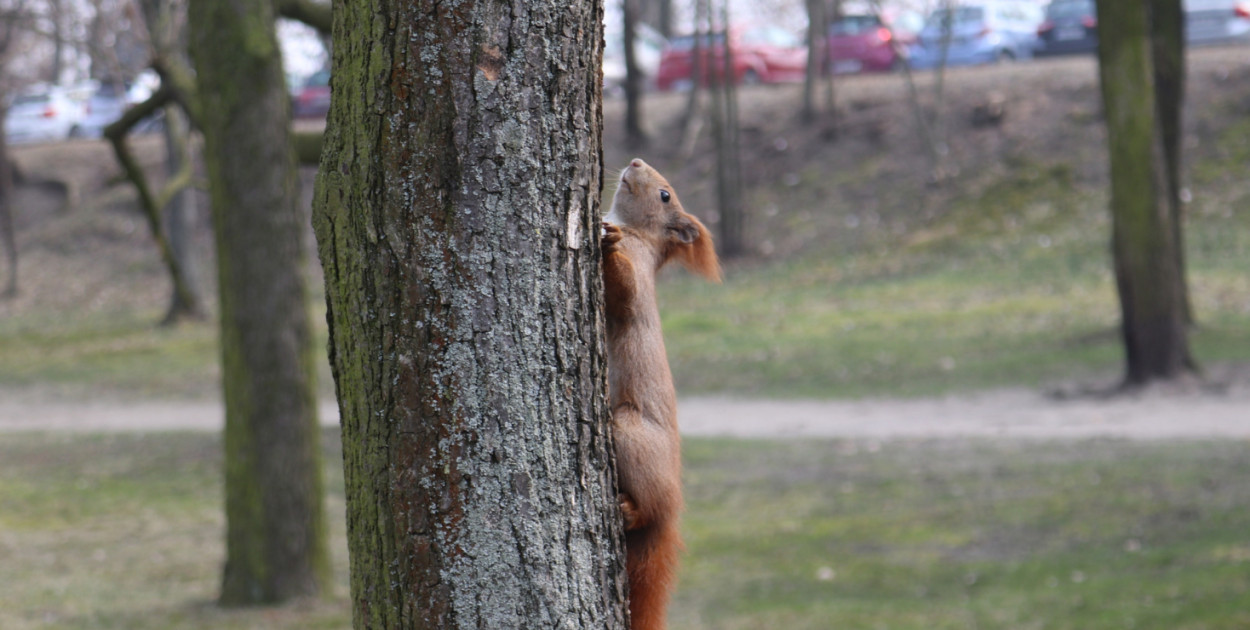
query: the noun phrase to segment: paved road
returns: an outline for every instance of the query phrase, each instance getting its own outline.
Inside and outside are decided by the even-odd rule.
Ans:
[[[1250,385],[1242,384],[1222,393],[1156,392],[1104,400],[1088,398],[1059,400],[1023,389],[1003,390],[971,395],[909,400],[877,399],[858,401],[778,401],[707,397],[684,398],[679,409],[684,434],[790,438],[817,437],[909,438],[930,437],[991,437],[1037,439],[1079,439],[1097,437],[1146,439],[1217,438],[1250,439]],[[93,431],[220,430],[223,414],[221,403],[200,401],[130,401],[64,402],[44,397],[0,396],[0,431],[42,430]],[[332,401],[322,402],[321,419],[327,426],[337,424],[337,410]]]

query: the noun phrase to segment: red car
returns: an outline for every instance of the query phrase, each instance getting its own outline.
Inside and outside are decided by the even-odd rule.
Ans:
[[[901,67],[907,45],[915,39],[914,30],[895,23],[888,28],[876,15],[847,15],[829,25],[828,46],[829,69],[836,74],[876,71],[891,71]]]
[[[793,82],[803,80],[807,58],[807,49],[798,38],[784,29],[773,26],[735,27],[729,29],[729,47],[732,60],[733,79],[736,84]],[[692,75],[694,35],[672,37],[662,55],[656,77],[657,88],[661,90],[687,89],[693,85]],[[709,76],[723,77],[725,40],[725,32],[705,36],[700,46],[703,70],[700,84],[707,85]],[[709,65],[715,74],[708,74]]]

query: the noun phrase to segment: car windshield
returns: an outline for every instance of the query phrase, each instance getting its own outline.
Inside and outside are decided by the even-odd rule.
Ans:
[[[1088,0],[1077,0],[1075,1],[1068,1],[1052,2],[1048,7],[1046,12],[1048,18],[1080,17],[1094,14],[1094,9],[1093,2]]]
[[[880,21],[874,16],[847,16],[835,22],[830,27],[830,34],[837,36],[853,36],[868,32],[880,26]]]
[[[961,7],[951,10],[938,10],[933,12],[926,21],[925,28],[932,29],[941,29],[945,24],[959,25],[979,22],[984,19],[984,11],[982,7]]]
[[[777,27],[761,27],[747,30],[743,33],[741,39],[743,44],[751,45],[764,44],[782,48],[791,48],[798,47],[802,44],[795,36],[784,29]]]
[[[692,35],[685,35],[683,36],[676,36],[669,40],[669,49],[673,51],[689,51],[693,49],[696,38]],[[719,45],[723,43],[724,37],[723,33],[717,33],[712,36],[712,41],[715,45]],[[701,44],[704,48],[708,46],[708,36],[704,35]]]
[[[48,94],[35,94],[33,95],[22,95],[17,97],[14,102],[14,106],[33,105],[44,104],[50,102],[51,98]]]

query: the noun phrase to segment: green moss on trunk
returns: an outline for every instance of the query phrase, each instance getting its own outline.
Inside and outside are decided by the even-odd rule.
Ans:
[[[196,66],[217,249],[220,304],[223,393],[226,405],[225,460],[227,551],[221,601],[231,605],[273,602],[321,592],[330,583],[315,402],[313,350],[303,269],[306,216],[299,208],[289,132],[289,109],[274,28],[273,5],[267,0],[193,0],[190,10],[191,50]]]
[[[1100,77],[1107,123],[1111,178],[1112,246],[1122,317],[1122,333],[1126,349],[1126,382],[1131,385],[1179,377],[1190,370],[1191,364],[1184,313],[1184,293],[1178,265],[1179,255],[1167,202],[1167,172],[1157,115],[1147,0],[1102,0],[1098,3],[1100,32]]]

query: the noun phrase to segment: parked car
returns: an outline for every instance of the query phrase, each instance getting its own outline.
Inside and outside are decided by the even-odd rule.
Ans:
[[[1204,44],[1238,42],[1250,42],[1250,1],[1220,0],[1182,0],[1185,17],[1185,33],[1187,43],[1200,45]]]
[[[909,45],[915,42],[915,31],[897,23],[887,24],[877,15],[867,14],[845,15],[831,24],[827,33],[829,69],[836,74],[852,73],[868,71],[889,71],[901,67]]]
[[[326,116],[330,106],[331,91],[329,86],[330,74],[329,69],[323,69],[309,76],[292,96],[292,115],[297,118],[317,118]]]
[[[931,68],[943,63],[950,66],[983,64],[1031,58],[1036,44],[1038,28],[1043,20],[1042,11],[1036,4],[1023,0],[989,0],[962,3],[956,8],[935,10],[927,19],[916,44],[909,49],[909,63],[916,68]]]
[[[667,41],[659,32],[645,24],[638,24],[635,33],[635,59],[643,78],[644,88],[653,86],[659,68],[661,57]],[[605,47],[603,61],[604,93],[610,95],[623,95],[626,73],[624,51],[623,32],[618,28],[608,30],[605,34]]]
[[[771,83],[803,81],[807,59],[807,48],[795,35],[779,26],[731,27],[728,32],[729,51],[732,62],[733,79],[735,83]],[[657,87],[662,90],[687,89],[693,85],[694,35],[672,37],[661,58],[656,78]],[[710,77],[719,77],[724,75],[726,35],[724,31],[703,36],[700,47],[702,66],[701,84],[707,84]]]
[[[85,102],[85,113],[80,125],[84,137],[97,138],[101,137],[105,127],[119,119],[125,112],[129,104],[126,97],[125,87],[113,82],[100,83]]]
[[[1046,7],[1045,18],[1037,30],[1037,45],[1034,55],[1039,56],[1096,52],[1098,43],[1097,16],[1093,0],[1054,0]]]
[[[82,104],[71,99],[62,88],[42,87],[18,95],[9,108],[4,122],[6,136],[9,142],[15,144],[31,142],[58,140],[77,137],[82,134],[81,122],[84,116],[84,108]]]

